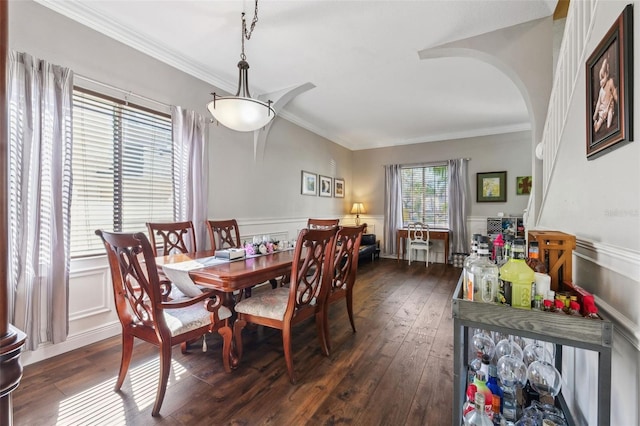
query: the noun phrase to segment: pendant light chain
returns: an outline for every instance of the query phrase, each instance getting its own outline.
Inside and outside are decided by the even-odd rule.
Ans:
[[[253,31],[258,20],[258,0],[256,0],[255,5],[254,16],[248,32],[247,29],[245,17],[245,13],[242,11],[242,32],[241,37],[242,41],[241,42],[242,48],[241,59],[246,61],[246,56],[244,52],[245,39],[250,40]]]
[[[216,121],[230,129],[242,132],[256,131],[268,125],[276,116],[272,100],[264,101],[252,98],[249,89],[248,71],[250,67],[246,59],[244,48],[245,40],[249,40],[258,21],[258,0],[255,0],[255,10],[253,20],[248,28],[243,11],[242,13],[241,44],[241,60],[237,63],[238,73],[238,88],[235,96],[219,96],[213,91],[213,100],[207,104],[207,108]]]

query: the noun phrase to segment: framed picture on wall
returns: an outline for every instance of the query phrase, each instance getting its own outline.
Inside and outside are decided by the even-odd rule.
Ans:
[[[504,171],[497,172],[477,173],[477,202],[506,202],[507,200],[506,192],[507,188],[507,172]]]
[[[516,179],[516,195],[528,195],[531,193],[532,181],[532,177],[530,176],[518,176]]]
[[[345,184],[344,179],[340,179],[336,178],[334,180],[334,197],[339,198],[344,198],[345,189],[344,186]]]
[[[324,176],[320,175],[319,178],[319,195],[322,197],[331,197],[332,195],[332,186],[333,182],[331,177]]]
[[[317,175],[303,170],[301,173],[301,195],[310,195],[315,196],[317,193]]]
[[[591,160],[628,142],[633,140],[633,95],[632,91],[633,83],[633,56],[632,48],[633,34],[632,21],[633,9],[631,5],[627,6],[587,60],[586,65],[586,112],[587,132],[586,151],[587,159]]]

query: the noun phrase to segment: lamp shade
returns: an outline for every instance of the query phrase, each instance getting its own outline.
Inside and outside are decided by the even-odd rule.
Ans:
[[[365,213],[363,203],[356,202],[355,204],[354,202],[350,213],[353,214],[358,214]]]
[[[233,96],[221,97],[215,96],[213,101],[208,103],[207,107],[210,112],[217,121],[226,127],[241,132],[248,132],[257,130],[267,125],[275,116],[275,112],[269,103],[262,102],[258,100],[250,98]]]

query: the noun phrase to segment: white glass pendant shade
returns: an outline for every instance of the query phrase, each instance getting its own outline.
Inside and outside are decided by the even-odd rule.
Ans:
[[[207,108],[215,119],[221,124],[233,130],[244,132],[255,131],[267,125],[275,116],[275,112],[269,103],[262,102],[251,98],[239,97],[234,96],[220,97],[214,95],[215,99],[207,104]]]
[[[275,116],[275,111],[271,105],[271,101],[263,102],[252,98],[249,90],[248,75],[249,65],[244,59],[238,62],[239,76],[237,92],[235,96],[229,96],[221,97],[213,92],[214,99],[207,106],[214,119],[226,127],[241,132],[248,132],[257,130],[267,125]]]

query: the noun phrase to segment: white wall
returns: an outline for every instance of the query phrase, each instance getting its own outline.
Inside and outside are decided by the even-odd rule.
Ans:
[[[560,143],[557,159],[552,171],[549,187],[542,204],[537,228],[563,231],[577,236],[577,247],[573,256],[573,281],[596,295],[599,308],[614,324],[611,408],[611,425],[640,425],[638,402],[640,398],[640,303],[640,188],[640,145],[634,141],[593,160],[586,160],[586,129],[585,62],[628,3],[634,4],[634,22],[638,22],[640,6],[637,1],[600,1],[596,3],[594,17],[584,56],[578,59],[581,66]],[[565,383],[563,391],[581,424],[596,424],[594,397],[596,389],[596,372],[597,366],[595,354],[584,351],[567,351],[563,368],[572,379]],[[640,51],[637,23],[634,38],[634,55]],[[638,100],[638,65],[636,61],[634,100]],[[640,122],[637,111],[632,118],[637,135]]]
[[[305,226],[307,217],[343,217],[350,201],[352,183],[350,171],[352,154],[349,150],[298,127],[277,117],[268,136],[263,160],[254,161],[252,134],[237,133],[220,126],[211,125],[209,145],[210,172],[209,218],[238,218],[242,235],[265,234],[296,236],[298,230]],[[214,89],[210,85],[75,22],[31,1],[12,1],[9,6],[9,49],[25,52],[55,64],[70,67],[75,73],[166,104],[178,105],[208,115],[205,107]],[[49,345],[23,355],[22,360],[25,365],[120,333],[120,326],[115,313],[109,273],[106,258],[72,259],[70,283],[70,333],[67,341],[58,345]],[[345,199],[304,196],[300,194],[300,174],[302,170],[346,179]],[[158,105],[135,98],[132,102],[158,109]],[[92,89],[100,91],[104,87],[92,85]]]

